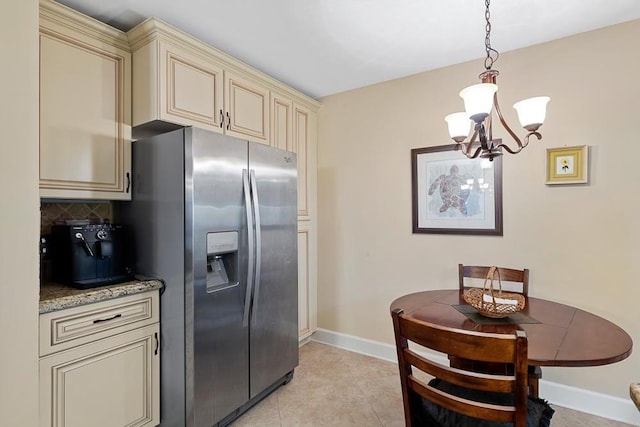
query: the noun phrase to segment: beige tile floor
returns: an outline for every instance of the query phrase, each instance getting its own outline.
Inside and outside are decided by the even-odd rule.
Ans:
[[[232,427],[330,427],[352,426],[367,427],[382,426],[397,427],[404,426],[402,401],[397,366],[392,363],[314,342],[310,342],[300,348],[300,363],[291,382],[280,388],[233,423]],[[621,427],[630,425],[559,407],[554,405],[555,412],[552,422],[552,427]]]

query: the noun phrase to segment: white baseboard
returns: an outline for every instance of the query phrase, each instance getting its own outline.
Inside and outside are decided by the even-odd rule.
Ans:
[[[630,399],[625,399],[544,380],[540,380],[540,395],[553,404],[578,411],[629,424],[640,427],[640,413]],[[397,359],[395,346],[371,340],[324,329],[317,329],[312,336],[310,340],[396,363]],[[446,363],[447,359],[443,357],[437,362]]]

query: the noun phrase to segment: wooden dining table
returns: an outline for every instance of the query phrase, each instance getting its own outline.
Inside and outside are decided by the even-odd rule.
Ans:
[[[425,291],[406,295],[396,299],[391,305],[390,310],[402,309],[405,315],[427,322],[451,328],[484,332],[511,334],[516,330],[524,330],[528,338],[528,365],[533,366],[585,367],[609,364],[623,360],[631,354],[633,343],[631,337],[619,326],[599,316],[571,306],[530,296],[526,297],[525,306],[522,311],[502,319],[495,319],[482,316],[464,301],[462,293],[459,289]]]

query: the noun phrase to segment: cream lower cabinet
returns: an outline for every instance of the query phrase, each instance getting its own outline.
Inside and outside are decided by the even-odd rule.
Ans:
[[[40,9],[40,197],[48,198],[130,200],[131,156],[131,117],[130,110],[131,58],[125,33],[121,32],[52,1],[41,1]]]
[[[159,424],[159,359],[157,355],[159,328],[156,324],[93,343],[40,359],[40,398],[41,412],[40,426],[63,427],[94,427],[155,426]]]
[[[299,221],[298,230],[298,294],[299,306],[298,313],[299,339],[303,340],[309,337],[317,328],[317,238],[315,224],[309,221]]]
[[[40,315],[40,427],[126,427],[157,426],[160,421],[159,399],[160,373],[158,291],[144,293]]]

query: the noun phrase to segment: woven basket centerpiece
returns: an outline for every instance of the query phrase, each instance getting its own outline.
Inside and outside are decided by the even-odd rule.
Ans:
[[[516,313],[524,309],[525,305],[525,297],[518,293],[502,292],[500,272],[496,266],[491,266],[484,281],[483,288],[474,288],[466,289],[463,294],[463,298],[469,305],[473,307],[483,316],[494,318],[502,318],[514,313]],[[496,293],[494,289],[494,278],[497,275],[499,289]]]

